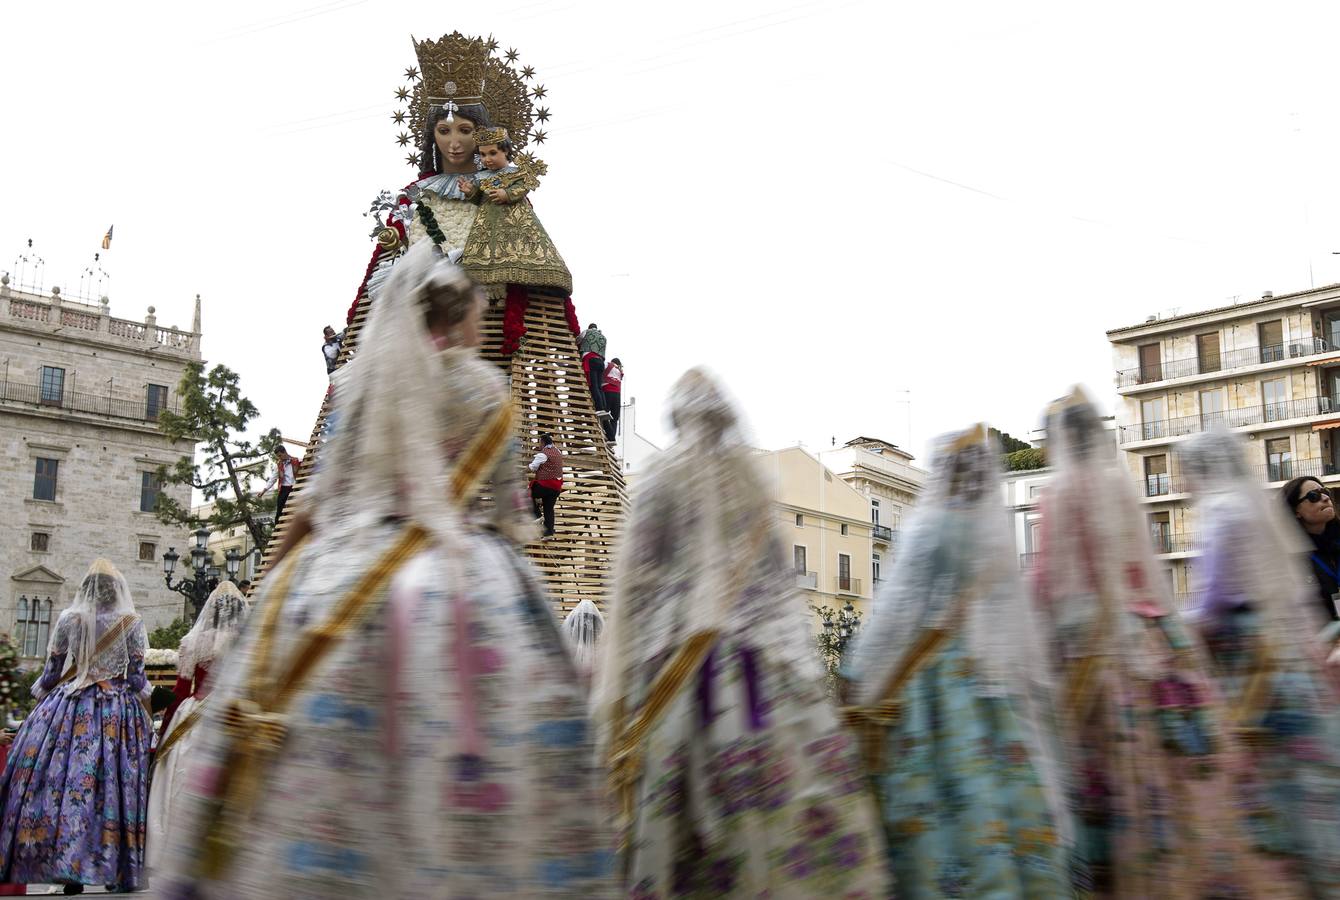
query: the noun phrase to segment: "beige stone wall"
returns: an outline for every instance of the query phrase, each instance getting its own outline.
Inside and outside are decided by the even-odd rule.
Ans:
[[[806,547],[806,571],[815,573],[815,589],[801,591],[806,602],[839,608],[850,599],[855,608],[866,611],[872,589],[872,544],[869,500],[839,478],[802,448],[788,448],[762,457],[772,485],[780,535],[790,554],[795,546]],[[839,554],[850,557],[850,576],[860,587],[852,595],[838,590]],[[798,513],[802,518],[802,525],[795,524]]]
[[[20,596],[52,601],[51,623],[69,604],[93,558],[109,558],[128,579],[135,603],[151,630],[183,614],[183,598],[164,587],[161,556],[170,546],[186,557],[192,539],[184,530],[167,527],[151,512],[140,512],[142,475],[193,453],[192,442],[169,442],[153,423],[139,419],[137,411],[146,399],[146,384],[168,386],[171,405],[187,361],[199,358],[199,335],[157,329],[151,315],[142,325],[88,312],[88,306],[72,310],[90,328],[68,323],[58,307],[34,297],[13,298],[0,285],[0,376],[7,386],[39,383],[42,365],[65,368],[65,391],[126,401],[121,417],[60,406],[35,406],[32,395],[14,391],[0,393],[0,619],[0,631],[15,634]],[[33,499],[37,458],[58,460],[55,501]],[[176,487],[170,491],[179,504],[190,505],[190,488]],[[33,533],[48,535],[46,551],[32,549]],[[139,560],[141,541],[153,544],[153,559]]]
[[[58,339],[47,335],[0,327],[0,362],[1,377],[16,383],[39,384],[41,366],[53,366],[65,369],[65,390],[102,397],[109,395],[119,400],[144,402],[148,383],[168,387],[169,403],[175,402],[184,361],[177,357]]]

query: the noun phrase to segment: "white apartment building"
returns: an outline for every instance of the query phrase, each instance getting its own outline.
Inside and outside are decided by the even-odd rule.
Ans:
[[[1340,446],[1335,429],[1340,428],[1340,284],[1279,296],[1267,292],[1260,299],[1109,330],[1116,371],[1118,440],[1139,486],[1159,557],[1169,563],[1174,592],[1184,596],[1195,590],[1194,568],[1199,552],[1195,516],[1181,468],[1178,450],[1192,434],[1214,427],[1226,427],[1246,440],[1250,462],[1263,487],[1277,489],[1296,475],[1312,475],[1329,484],[1339,480]]]
[[[190,537],[161,523],[153,511],[158,492],[157,468],[194,453],[192,442],[170,442],[157,428],[158,411],[177,408],[177,388],[187,363],[200,359],[199,297],[191,332],[158,326],[153,306],[142,321],[112,317],[106,296],[96,305],[68,301],[54,287],[49,295],[11,289],[7,275],[0,278],[0,569],[6,578],[0,594],[0,630],[12,634],[24,658],[34,661],[45,655],[51,625],[70,601],[94,557],[108,557],[128,578],[135,603],[151,630],[182,613],[182,598],[164,587],[161,555],[172,545],[185,549]],[[184,505],[190,502],[189,487],[172,487],[173,497]]]
[[[869,505],[872,541],[871,562],[873,588],[877,590],[883,569],[891,563],[903,517],[921,495],[928,473],[912,464],[914,456],[889,442],[877,438],[861,436],[848,441],[841,447],[821,452],[817,455],[824,466],[865,498]]]
[[[1035,562],[1041,546],[1041,514],[1039,510],[1039,501],[1054,472],[1050,467],[1029,470],[1009,471],[1004,474],[1003,481],[1006,508],[1009,514],[1011,532],[1021,568],[1030,568]]]

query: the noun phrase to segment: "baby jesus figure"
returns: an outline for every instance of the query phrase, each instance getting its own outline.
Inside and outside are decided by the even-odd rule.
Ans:
[[[544,163],[525,154],[516,154],[505,128],[487,127],[476,131],[477,151],[484,169],[473,176],[461,176],[458,185],[463,194],[481,205],[465,245],[461,263],[476,282],[482,285],[518,284],[545,293],[567,296],[571,290],[571,276],[557,249],[538,219],[527,195],[539,186],[539,177],[547,171]]]

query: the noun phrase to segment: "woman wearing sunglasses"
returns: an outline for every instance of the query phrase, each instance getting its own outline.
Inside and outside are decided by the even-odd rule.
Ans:
[[[1331,495],[1319,481],[1312,477],[1300,476],[1287,483],[1281,492],[1285,505],[1311,539],[1313,547],[1309,560],[1317,590],[1327,617],[1333,620],[1340,618],[1334,596],[1340,589],[1340,526]]]

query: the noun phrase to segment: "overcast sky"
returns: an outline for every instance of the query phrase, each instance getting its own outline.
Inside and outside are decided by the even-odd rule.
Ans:
[[[981,419],[1022,436],[1047,402],[1078,381],[1109,405],[1114,391],[1106,330],[1162,313],[1340,281],[1335,42],[1340,10],[1335,4],[1157,3],[907,3],[872,0],[636,3],[547,0],[469,4],[306,0],[201,4],[51,3],[6,4],[0,61],[4,122],[0,145],[0,269],[9,269],[29,238],[46,261],[45,284],[72,296],[109,223],[117,229],[106,262],[113,315],[138,319],[155,304],[161,325],[190,325],[192,296],[204,296],[205,356],[237,369],[265,424],[305,440],[325,389],[320,327],[341,321],[370,255],[368,201],[412,179],[390,118],[405,68],[416,63],[409,37],[492,33],[537,70],[554,117],[541,153],[551,172],[532,200],[573,271],[579,319],[598,321],[628,369],[627,394],[639,398],[639,431],[664,444],[663,403],[671,382],[692,363],[711,364],[745,406],[758,444],[771,447],[874,434],[921,451],[934,434]]]

